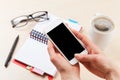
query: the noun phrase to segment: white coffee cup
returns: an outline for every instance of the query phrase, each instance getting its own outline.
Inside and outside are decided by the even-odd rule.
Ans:
[[[90,35],[91,40],[100,48],[102,49],[100,50],[105,50],[109,43],[112,38],[110,37],[112,37],[112,33],[115,27],[113,21],[110,19],[111,18],[102,14],[96,14],[96,15],[92,17],[90,24],[91,24]]]

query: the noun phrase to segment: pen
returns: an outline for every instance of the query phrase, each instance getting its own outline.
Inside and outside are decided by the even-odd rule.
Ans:
[[[18,35],[15,40],[13,44],[11,49],[7,58],[4,66],[7,68],[11,59],[15,49],[19,39],[19,35]]]

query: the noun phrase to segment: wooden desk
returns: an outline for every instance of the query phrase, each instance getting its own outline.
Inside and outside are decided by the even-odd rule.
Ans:
[[[16,53],[23,43],[28,35],[27,35],[31,29],[35,24],[36,23],[30,23],[25,27],[29,27],[29,29],[21,30],[16,30],[12,29],[12,27],[10,21],[12,19],[15,17],[23,15],[32,13],[38,11],[42,10],[46,10],[56,15],[66,19],[71,18],[76,20],[79,21],[82,26],[84,26],[85,29],[88,33],[89,28],[91,27],[90,24],[90,20],[95,13],[102,13],[106,15],[111,17],[113,19],[116,28],[114,34],[113,32],[113,37],[112,41],[109,45],[105,51],[106,55],[109,57],[119,65],[120,65],[119,60],[120,62],[120,41],[119,43],[120,37],[120,17],[119,19],[120,9],[119,11],[120,4],[119,6],[120,1],[118,0],[73,0],[75,1],[71,0],[1,0],[0,3],[0,79],[5,80],[47,80],[47,78],[45,75],[44,77],[33,74],[25,69],[22,68],[12,63],[11,62],[9,66],[6,70],[4,67],[4,63],[8,54],[14,39],[17,35],[18,34],[20,34],[20,39],[17,47],[14,54]],[[95,76],[89,72],[82,66],[81,67],[81,76],[82,80],[103,80]],[[56,77],[55,75],[55,80],[59,80],[60,79],[58,75]]]

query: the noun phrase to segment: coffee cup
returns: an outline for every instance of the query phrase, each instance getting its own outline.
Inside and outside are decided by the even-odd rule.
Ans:
[[[115,27],[113,22],[111,18],[108,16],[106,16],[102,14],[96,14],[96,15],[92,17],[90,24],[91,24],[90,35],[90,37],[94,44],[95,43],[101,50],[105,50],[112,38],[112,34],[114,30]]]

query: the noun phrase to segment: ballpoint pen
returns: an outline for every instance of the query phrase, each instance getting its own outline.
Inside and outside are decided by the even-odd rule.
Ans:
[[[7,68],[11,59],[15,49],[19,39],[19,35],[18,35],[15,40],[10,51],[8,56],[5,62],[5,65],[3,65]]]

